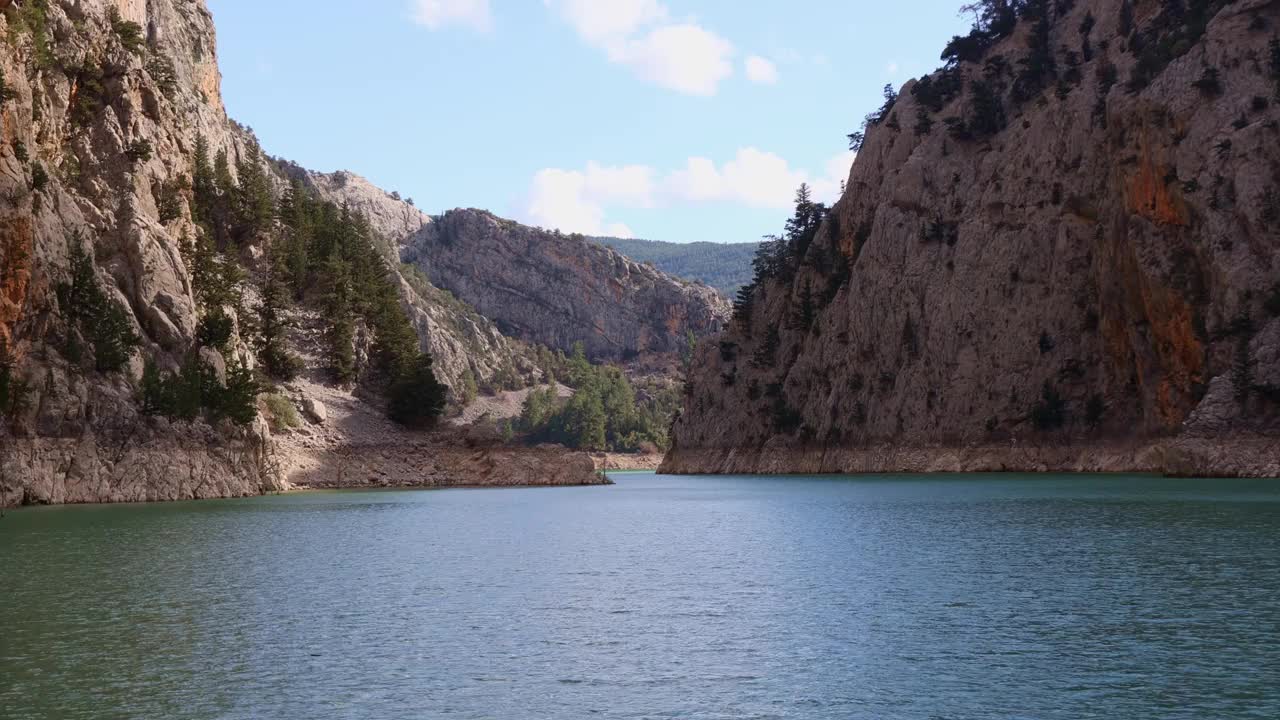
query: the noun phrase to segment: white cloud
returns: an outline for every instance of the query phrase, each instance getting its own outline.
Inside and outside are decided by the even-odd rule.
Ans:
[[[585,180],[583,173],[554,169],[545,169],[535,174],[524,216],[533,224],[544,227],[561,229],[570,232],[596,233],[602,226],[604,212],[602,207],[587,201],[584,194]]]
[[[584,180],[584,192],[590,199],[602,202],[616,202],[635,207],[650,207],[653,203],[653,169],[647,166],[637,165],[614,167],[606,167],[591,161],[587,167]]]
[[[584,171],[578,171],[550,168],[539,171],[535,176],[522,215],[530,222],[539,226],[592,235],[609,235],[619,237],[631,237],[633,232],[625,225],[617,222],[605,223],[605,206],[652,207],[654,186],[652,168],[638,165],[616,167],[604,166],[591,162]]]
[[[626,225],[622,223],[612,223],[605,227],[604,236],[625,239],[634,238],[635,236],[632,230]]]
[[[671,173],[667,178],[666,189],[675,198],[689,202],[722,201],[762,208],[786,208],[791,201],[796,188],[808,179],[802,174],[791,169],[785,159],[776,154],[750,147],[739,150],[734,158],[718,168],[712,160],[700,157],[690,158],[685,168]]]
[[[586,41],[595,45],[602,45],[629,37],[642,27],[668,18],[666,8],[656,0],[543,0],[546,5],[558,9],[560,13]]]
[[[639,39],[630,40],[609,50],[610,57],[633,68],[641,77],[656,85],[690,95],[709,96],[716,94],[719,83],[733,73],[733,47],[728,41],[696,25],[684,24],[664,26],[652,30]]]
[[[643,79],[658,86],[691,95],[708,96],[716,94],[720,82],[732,75],[735,50],[729,41],[691,21],[673,22],[665,5],[654,0],[545,0],[545,4],[558,12],[587,43],[604,51],[611,62],[627,66]]]
[[[535,175],[526,202],[520,210],[523,219],[536,225],[592,235],[633,236],[631,229],[622,223],[606,220],[611,208],[650,208],[680,205],[726,204],[746,207],[785,210],[791,208],[797,188],[804,182],[811,186],[815,200],[833,204],[839,197],[841,186],[848,175],[855,153],[845,151],[829,159],[819,174],[792,167],[782,156],[752,147],[742,148],[722,165],[706,157],[689,157],[683,167],[663,174],[651,167],[642,165],[603,166],[591,161],[584,170],[544,169]]]
[[[493,24],[488,0],[412,0],[412,18],[414,22],[433,30],[452,24],[460,25],[483,31],[489,30]]]
[[[811,182],[814,199],[818,201],[830,204],[838,200],[841,194],[842,185],[847,181],[856,153],[846,150],[829,159],[826,165],[824,175],[816,178]]]
[[[889,78],[895,78],[899,75],[900,69],[900,64],[896,61],[891,61],[886,64],[884,72],[885,76]]]
[[[754,55],[745,59],[745,74],[753,83],[771,85],[776,84],[778,80],[778,71],[776,65],[768,59]]]
[[[734,158],[719,167],[710,159],[699,157],[690,158],[683,169],[669,173],[664,184],[664,192],[676,199],[689,203],[725,202],[753,207],[785,209],[791,206],[796,189],[803,183],[810,184],[815,200],[831,203],[839,198],[841,183],[847,179],[854,156],[853,152],[845,151],[828,160],[821,175],[794,168],[781,156],[752,147],[739,149]]]

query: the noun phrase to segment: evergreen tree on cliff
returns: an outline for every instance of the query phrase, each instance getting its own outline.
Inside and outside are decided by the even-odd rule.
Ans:
[[[425,429],[434,426],[444,411],[447,400],[447,388],[437,380],[433,368],[433,359],[429,353],[420,353],[414,360],[408,372],[390,386],[388,412],[391,420],[410,428]]]

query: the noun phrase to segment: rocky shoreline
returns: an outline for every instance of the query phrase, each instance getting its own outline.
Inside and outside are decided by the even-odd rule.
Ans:
[[[602,473],[597,472],[589,456],[560,448],[444,447],[431,440],[412,444],[392,444],[357,446],[321,451],[296,459],[289,483],[289,489],[432,488],[538,487],[605,485],[612,484]]]
[[[123,448],[93,434],[79,439],[8,439],[0,458],[0,508],[36,505],[155,502],[244,497],[296,490],[321,489],[522,487],[612,485],[588,455],[559,448],[456,447],[437,438],[375,445],[360,445],[295,454],[273,448],[256,438],[178,439],[171,437],[143,438]]]
[[[653,471],[659,468],[664,458],[663,454],[653,453],[596,453],[591,456],[598,471]]]
[[[667,455],[658,471],[662,474],[821,474],[1018,472],[1031,473],[1136,473],[1183,477],[1280,478],[1280,438],[1250,437],[1227,440],[1189,437],[1147,442],[1104,444],[1050,445],[1023,444],[917,447],[883,445],[861,448],[769,448],[753,449],[719,448],[675,449]]]

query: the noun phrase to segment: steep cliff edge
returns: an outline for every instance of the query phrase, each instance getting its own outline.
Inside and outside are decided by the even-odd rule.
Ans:
[[[568,352],[579,341],[593,359],[629,359],[640,354],[676,354],[686,349],[690,332],[699,338],[720,330],[729,313],[728,303],[708,286],[678,280],[584,238],[535,229],[477,210],[451,210],[406,240],[402,259],[421,268],[433,283],[448,290],[494,322],[508,335]]]
[[[700,349],[665,470],[674,472],[1066,469],[1192,472],[1236,475],[1280,475],[1273,438],[1280,427],[1280,272],[1280,5],[1272,0],[1177,3],[1092,1],[981,4],[1001,11],[949,47],[947,68],[907,85],[872,117],[842,199],[834,207],[797,213],[819,221],[772,250],[765,272],[729,330]]]
[[[261,419],[245,428],[199,425],[173,426],[140,418],[134,383],[147,356],[166,368],[174,367],[196,333],[198,315],[179,241],[195,233],[189,212],[173,210],[198,137],[233,160],[246,157],[252,139],[227,119],[221,103],[212,18],[200,2],[9,2],[3,14],[0,168],[0,296],[0,418],[0,503],[165,499],[252,494],[283,487],[269,466],[270,434]],[[228,342],[227,359],[253,366],[253,354],[237,335]],[[82,307],[75,295],[99,287],[96,308]],[[74,282],[73,260],[80,252],[89,259]],[[128,355],[122,365],[110,355]]]

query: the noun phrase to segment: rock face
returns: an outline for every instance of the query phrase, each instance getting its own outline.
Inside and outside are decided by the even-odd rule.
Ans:
[[[249,495],[288,488],[300,448],[292,435],[273,437],[262,418],[247,428],[193,422],[175,423],[141,414],[137,401],[145,359],[170,372],[196,347],[198,315],[192,277],[181,250],[184,238],[196,237],[190,183],[198,138],[204,138],[211,158],[225,151],[232,176],[241,162],[262,162],[274,195],[284,192],[290,174],[260,158],[252,135],[227,117],[221,99],[213,20],[202,0],[47,0],[43,2],[0,3],[0,239],[0,504],[159,500]],[[389,268],[396,272],[404,305],[444,381],[456,387],[465,379],[480,384],[499,378],[534,379],[528,347],[506,336],[464,304],[398,265],[398,243],[430,222],[421,212],[353,175],[302,173],[320,196],[364,213],[383,239]],[[74,248],[84,248],[93,284],[121,308],[121,323],[140,338],[122,369],[100,372],[84,338],[92,329],[77,325],[62,285],[69,281]],[[237,330],[245,319],[228,305],[233,332],[225,350],[199,349],[221,379],[232,360],[253,368],[256,352]],[[251,272],[244,292],[248,309],[257,302],[252,283],[266,252],[259,238],[247,240],[239,259]],[[336,427],[330,405],[326,452],[340,452],[360,427]],[[435,484],[472,483],[469,475],[435,475]],[[430,453],[416,438],[400,438],[396,448]],[[563,483],[568,475],[546,462],[547,479]],[[447,466],[460,474],[476,467],[459,461]],[[376,404],[364,403],[366,416],[381,417]],[[522,482],[538,483],[536,472]]]
[[[866,136],[842,197],[805,248],[793,247],[788,269],[760,284],[750,315],[699,351],[687,403],[663,469],[680,472],[953,469],[1132,469],[1258,475],[1278,472],[1268,457],[1280,415],[1276,337],[1280,337],[1280,47],[1280,5],[1266,0],[1201,3],[1179,15],[1169,3],[1089,0],[1075,3],[1029,3],[1027,15],[986,50],[922,81],[910,81]],[[1105,450],[1116,442],[1150,452]]]
[[[340,206],[344,205],[368,218],[372,229],[379,235],[392,243],[398,243],[425,227],[430,221],[430,217],[405,200],[374,185],[365,178],[350,172],[319,173],[303,171],[306,183],[324,199]]]
[[[493,322],[468,305],[432,284],[420,270],[400,263],[400,247],[407,239],[427,227],[432,220],[408,201],[377,187],[361,176],[348,172],[316,173],[290,163],[280,163],[283,174],[313,190],[323,199],[363,214],[383,245],[382,249],[398,281],[403,306],[420,339],[421,349],[432,353],[438,378],[457,392],[466,383],[465,376],[478,385],[497,386],[533,374],[534,366],[532,348],[501,333]]]
[[[7,4],[0,29],[7,39],[0,48],[5,94],[0,110],[0,331],[0,400],[0,504],[172,499],[253,494],[283,488],[283,480],[271,469],[271,438],[263,422],[244,430],[195,424],[180,427],[140,416],[134,398],[144,356],[171,370],[190,345],[198,323],[190,276],[179,252],[179,239],[195,232],[187,210],[160,212],[165,200],[182,196],[179,178],[188,177],[197,137],[204,136],[212,154],[224,150],[233,164],[251,148],[252,137],[227,120],[221,103],[212,19],[202,3],[159,0],[51,0],[46,3]],[[108,299],[118,302],[142,345],[122,371],[101,373],[83,352],[83,330],[74,329],[57,287],[68,280],[73,247],[88,254],[94,279]],[[252,366],[254,354],[234,335],[226,354]],[[128,28],[114,27],[109,10],[135,24],[136,45],[129,42]]]
[[[687,346],[689,332],[700,337],[719,331],[728,315],[728,303],[711,287],[678,280],[578,236],[568,236],[527,227],[478,210],[456,210],[446,213],[408,239],[402,257],[421,268],[434,284],[446,289],[498,324],[504,332],[520,339],[567,351],[580,341],[592,358],[626,359],[642,353],[678,353]]]

